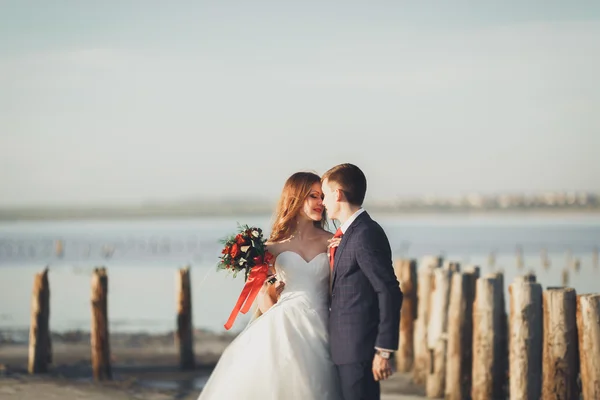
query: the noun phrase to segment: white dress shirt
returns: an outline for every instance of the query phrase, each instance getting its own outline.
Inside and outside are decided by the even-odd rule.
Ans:
[[[347,230],[354,221],[361,213],[365,211],[364,208],[359,208],[356,212],[349,217],[340,227],[342,234],[345,234]]]

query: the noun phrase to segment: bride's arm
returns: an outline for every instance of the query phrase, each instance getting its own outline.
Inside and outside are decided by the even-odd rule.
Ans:
[[[274,286],[265,281],[258,296],[258,308],[261,313],[265,313],[269,309],[278,301],[275,295],[273,290]]]
[[[286,283],[277,280],[274,284],[269,284],[268,279],[264,283],[257,297],[258,315],[264,313],[274,305],[275,305]],[[266,243],[268,251],[274,256],[269,268],[269,277],[275,274],[275,264],[277,251],[276,250],[277,244],[267,241]]]
[[[267,279],[263,285],[260,292],[258,296],[258,308],[261,313],[264,313],[274,305],[277,303],[279,297],[285,286],[285,283],[282,281],[277,281],[273,284],[269,283]]]

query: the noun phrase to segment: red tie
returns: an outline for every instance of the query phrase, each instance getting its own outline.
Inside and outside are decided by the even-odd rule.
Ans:
[[[329,253],[330,269],[333,270],[334,262],[334,258],[337,247],[332,247],[331,249],[330,247]],[[344,235],[339,227],[333,237],[334,238],[340,238]]]

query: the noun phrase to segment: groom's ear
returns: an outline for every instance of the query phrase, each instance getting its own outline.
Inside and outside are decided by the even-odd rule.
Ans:
[[[338,189],[335,189],[335,197],[337,202],[341,202],[343,199],[343,193],[341,189],[340,188],[336,188]]]

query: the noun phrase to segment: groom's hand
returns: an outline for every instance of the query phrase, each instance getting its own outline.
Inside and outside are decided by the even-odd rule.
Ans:
[[[390,360],[384,358],[378,354],[375,354],[372,367],[373,374],[376,381],[384,380],[388,378],[392,375],[392,370]]]

